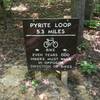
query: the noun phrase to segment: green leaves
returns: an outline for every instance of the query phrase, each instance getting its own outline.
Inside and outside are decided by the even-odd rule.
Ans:
[[[98,20],[86,20],[84,24],[86,27],[95,29],[100,26],[100,21]]]
[[[32,80],[32,86],[36,87],[37,85],[38,87],[38,81],[36,80]]]
[[[80,64],[80,69],[82,73],[90,74],[95,73],[97,72],[97,68],[95,64],[90,61],[89,61],[83,60],[85,61],[81,61]]]
[[[3,0],[4,2],[4,6],[8,9],[9,9],[13,1],[14,0]]]
[[[21,84],[20,89],[21,93],[24,94],[26,93],[27,89],[26,85],[25,84]]]
[[[100,13],[100,4],[96,4],[95,6],[94,13]]]
[[[55,0],[48,0],[48,4],[56,3],[55,2]]]
[[[37,87],[39,85],[39,81],[38,80],[34,80],[28,81],[29,80],[25,81],[22,81],[20,85],[20,90],[22,94],[25,94],[29,88],[33,88],[33,89]]]
[[[89,45],[88,41],[83,41],[77,48],[77,49],[79,52],[83,51],[88,50],[89,46]]]

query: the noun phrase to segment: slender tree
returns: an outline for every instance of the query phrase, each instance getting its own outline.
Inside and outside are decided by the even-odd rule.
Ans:
[[[93,15],[93,11],[95,3],[93,2],[96,0],[86,0],[85,5],[85,19],[90,20],[91,19]]]
[[[79,20],[79,29],[78,42],[79,44],[81,42],[83,34],[81,33],[83,33],[84,23],[84,18],[85,4],[85,0],[71,0],[71,5],[72,3],[71,8],[72,19],[73,18],[78,18]]]

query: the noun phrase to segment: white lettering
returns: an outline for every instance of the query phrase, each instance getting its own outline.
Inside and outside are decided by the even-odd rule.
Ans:
[[[51,23],[30,23],[30,28],[50,28],[51,26],[50,27]]]
[[[62,28],[63,27],[64,28],[72,26],[71,25],[70,21],[69,23],[57,23],[59,24],[55,23],[55,27],[58,28]]]

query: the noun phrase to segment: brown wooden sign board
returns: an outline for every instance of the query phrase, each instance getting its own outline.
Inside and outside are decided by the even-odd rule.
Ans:
[[[78,34],[79,20],[77,19],[37,19],[33,20],[29,19],[27,20],[23,20],[23,26],[25,42],[26,54],[27,59],[27,63],[29,70],[39,71],[43,71],[48,70],[46,71],[55,70],[60,70],[65,71],[63,70],[73,69],[75,66],[75,59],[70,60],[73,55],[76,54],[76,50],[77,44],[78,38],[77,40]],[[68,63],[67,61],[68,59]],[[64,63],[65,62],[67,63]]]

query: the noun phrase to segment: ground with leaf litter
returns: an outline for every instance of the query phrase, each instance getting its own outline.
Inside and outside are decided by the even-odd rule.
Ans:
[[[87,49],[85,51],[85,56],[82,58],[85,59],[90,58],[96,65],[98,69],[96,73],[93,73],[89,75],[81,73],[80,69],[77,69],[72,71],[68,71],[68,82],[67,86],[63,86],[65,85],[56,77],[56,73],[49,73],[51,74],[44,73],[46,74],[44,78],[39,80],[40,74],[37,74],[38,79],[31,79],[28,74],[27,72],[28,72],[26,64],[26,60],[24,44],[23,32],[22,27],[23,29],[22,22],[22,18],[30,18],[28,17],[35,18],[39,18],[37,17],[44,18],[48,17],[51,18],[55,17],[58,18],[63,18],[63,16],[67,13],[69,16],[70,12],[70,2],[60,2],[60,1],[55,4],[53,1],[51,5],[46,2],[42,3],[35,2],[31,2],[31,3],[26,0],[22,0],[20,1],[14,1],[14,4],[12,5],[11,12],[7,12],[6,20],[2,18],[0,18],[0,100],[100,100],[100,49],[100,31],[91,29],[85,29],[83,35],[84,39],[89,43],[86,44],[89,44]],[[66,4],[68,5],[66,8]]]

